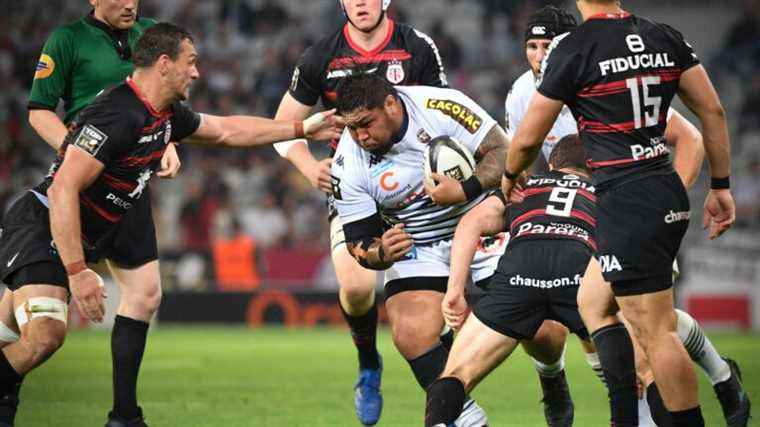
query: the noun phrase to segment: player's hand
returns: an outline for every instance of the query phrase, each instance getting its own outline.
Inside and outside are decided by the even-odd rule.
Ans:
[[[314,167],[307,171],[307,178],[313,187],[328,194],[332,193],[331,167],[332,163],[332,158],[327,158],[320,161],[315,162]]]
[[[336,109],[316,113],[303,121],[304,129],[304,137],[316,140],[327,140],[336,139],[340,137],[344,126],[344,122],[342,118],[336,114]]]
[[[508,203],[522,203],[524,200],[524,194],[522,190],[522,187],[519,183],[519,178],[517,182],[513,181],[506,178],[507,177],[502,176],[501,181],[501,189]]]
[[[80,312],[88,319],[98,323],[102,322],[105,314],[105,307],[104,300],[107,296],[102,279],[97,273],[90,269],[86,269],[78,273],[68,277],[70,290]]]
[[[167,178],[169,179],[174,178],[178,175],[181,165],[181,163],[174,143],[168,143],[161,160],[161,169],[157,172],[157,176],[161,178]]]
[[[447,325],[455,331],[459,331],[464,323],[469,313],[469,308],[463,292],[459,289],[455,287],[450,287],[447,291],[441,304],[441,307],[444,319]]]
[[[436,184],[431,184],[425,180],[424,185],[424,189],[428,196],[439,206],[448,206],[458,203],[462,203],[467,201],[461,182],[453,178],[433,172],[431,175]]]
[[[703,216],[703,228],[708,230],[708,236],[710,240],[717,238],[730,228],[735,221],[735,204],[729,189],[721,189],[719,190],[710,190],[704,203]]]
[[[384,232],[381,238],[382,252],[382,261],[387,262],[395,262],[401,259],[412,249],[413,245],[412,236],[404,231],[404,224],[396,224],[390,229]]]

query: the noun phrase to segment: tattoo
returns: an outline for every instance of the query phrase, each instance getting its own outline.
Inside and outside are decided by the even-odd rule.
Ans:
[[[376,237],[372,237],[352,242],[347,242],[347,248],[349,252],[357,261],[364,268],[375,270],[385,270],[392,266],[394,262],[384,261],[384,254],[381,239]]]
[[[487,134],[479,146],[474,156],[477,162],[475,174],[484,189],[494,188],[499,186],[505,165],[505,159],[509,144],[509,139],[499,125],[495,124]]]

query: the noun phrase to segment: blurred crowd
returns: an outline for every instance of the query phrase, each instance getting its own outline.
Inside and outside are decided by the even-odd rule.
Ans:
[[[334,286],[327,257],[328,233],[323,198],[288,162],[280,158],[271,147],[249,150],[226,150],[192,147],[181,147],[182,173],[174,180],[155,180],[150,184],[162,257],[190,265],[188,278],[212,274],[204,267],[214,259],[214,242],[244,237],[255,243],[257,277],[278,277],[277,271],[289,265],[273,265],[267,252],[298,251],[323,254],[316,258],[312,274],[327,286]],[[246,113],[272,117],[289,83],[295,62],[306,47],[345,22],[336,0],[142,0],[140,14],[181,24],[194,32],[201,57],[199,67],[202,77],[191,89],[191,102],[195,110],[222,115]],[[389,14],[398,21],[407,22],[428,33],[440,48],[450,85],[469,94],[501,121],[504,115],[503,102],[512,81],[526,70],[522,38],[523,24],[530,13],[546,1],[454,0],[393,1]],[[0,111],[0,208],[4,209],[22,190],[38,183],[55,153],[28,127],[26,101],[40,48],[55,27],[83,16],[89,9],[86,1],[29,0],[17,3],[0,16]],[[716,84],[728,106],[735,151],[734,185],[741,227],[760,228],[760,151],[756,142],[760,134],[760,22],[755,1],[748,1],[740,19],[726,30],[724,48],[705,63],[716,76]],[[309,145],[319,158],[327,154],[326,148],[317,143]],[[203,286],[199,280],[186,286]]]

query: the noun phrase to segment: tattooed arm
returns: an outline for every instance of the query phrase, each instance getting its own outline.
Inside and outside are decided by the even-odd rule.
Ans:
[[[475,174],[483,189],[496,188],[500,183],[501,177],[504,171],[504,162],[509,144],[509,139],[506,134],[500,126],[496,123],[487,134],[479,146],[474,156],[477,162]]]
[[[411,236],[403,230],[403,224],[397,224],[383,233],[379,213],[368,218],[343,225],[348,250],[361,266],[374,270],[386,270],[395,262],[401,259],[411,250],[413,242]]]

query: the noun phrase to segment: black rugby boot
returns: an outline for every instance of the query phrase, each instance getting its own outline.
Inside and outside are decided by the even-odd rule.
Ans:
[[[143,418],[141,408],[138,407],[140,414],[139,416],[131,419],[124,418],[117,414],[113,411],[109,412],[108,416],[108,420],[104,427],[148,427]]]
[[[544,407],[544,413],[548,427],[569,427],[573,425],[574,413],[574,406],[569,389],[564,369],[556,377],[549,377],[539,376],[544,396],[542,400]]]
[[[744,391],[741,380],[742,379],[741,372],[736,362],[729,358],[724,358],[730,367],[731,374],[728,380],[715,384],[714,390],[722,408],[725,419],[728,427],[744,427],[748,425],[750,414],[750,408],[751,404],[747,393]]]

